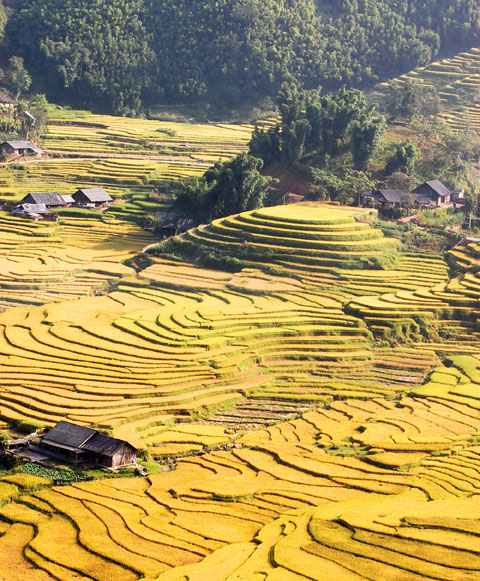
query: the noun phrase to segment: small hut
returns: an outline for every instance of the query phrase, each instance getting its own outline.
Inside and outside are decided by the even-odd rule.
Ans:
[[[45,452],[54,457],[76,463],[95,463],[110,467],[117,467],[135,464],[137,450],[126,441],[108,437],[94,429],[81,426],[65,421],[61,421],[53,427],[41,441],[39,447]]]
[[[21,200],[20,204],[29,204],[44,205],[48,208],[55,207],[59,207],[66,206],[67,204],[63,196],[58,192],[32,192],[28,194]]]
[[[0,144],[0,150],[2,154],[7,155],[29,156],[40,155],[44,152],[30,141],[6,141]]]
[[[15,107],[15,102],[13,98],[12,98],[8,95],[2,95],[4,96],[0,96],[0,106],[7,109],[13,110]]]
[[[72,196],[76,204],[83,207],[88,207],[99,208],[107,206],[113,200],[107,192],[102,188],[84,188],[76,191]]]

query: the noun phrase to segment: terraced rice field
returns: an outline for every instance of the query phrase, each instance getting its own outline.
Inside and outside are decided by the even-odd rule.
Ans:
[[[76,152],[134,153],[149,154],[167,153],[173,155],[186,156],[194,160],[215,161],[220,158],[227,159],[236,155],[247,146],[253,129],[251,125],[196,124],[165,122],[153,120],[137,119],[100,115],[86,114],[80,111],[77,115],[69,111],[65,119],[65,115],[52,113],[49,117],[49,125],[44,145],[47,150],[58,150]]]
[[[144,479],[113,479],[46,489],[22,495],[0,509],[5,531],[0,544],[15,554],[14,570],[25,577],[32,563],[46,579],[81,575],[96,579],[135,579],[143,577],[159,579],[248,579],[262,574],[277,579],[374,579],[378,578],[407,579],[476,579],[478,574],[478,486],[474,475],[480,461],[480,448],[469,443],[478,428],[479,413],[461,406],[454,410],[440,401],[429,402],[413,397],[386,406],[384,398],[369,401],[349,400],[333,403],[329,409],[310,412],[299,419],[243,436],[236,450],[217,451],[195,458],[183,460],[173,472]],[[452,454],[449,448],[453,442],[458,450]]]
[[[436,87],[444,109],[441,117],[454,129],[480,131],[480,102],[479,98],[480,76],[480,48],[473,47],[469,50],[458,54],[452,58],[434,62],[427,66],[410,72],[397,78],[393,82],[402,83],[408,80],[413,80],[427,87]],[[382,91],[388,84],[379,84],[378,90]]]
[[[140,229],[115,221],[68,219],[56,224],[19,223],[3,217],[2,261],[11,257],[10,276],[25,281],[24,303],[0,313],[0,417],[11,424],[24,420],[49,427],[62,419],[106,430],[115,437],[127,440],[152,459],[176,461],[175,469],[145,478],[114,478],[61,486],[21,473],[0,480],[0,573],[8,569],[14,579],[177,580],[378,580],[480,579],[478,552],[480,529],[480,348],[478,343],[477,246],[451,250],[462,274],[451,280],[445,260],[439,256],[403,254],[394,240],[384,237],[358,209],[319,204],[272,207],[231,217],[191,231],[158,249],[139,271],[120,263],[149,242]],[[60,269],[72,263],[87,273],[108,273],[108,286],[97,296],[61,297]],[[203,252],[243,259],[243,268],[236,273],[200,268]],[[30,279],[44,278],[49,297],[26,301],[41,291],[29,287]],[[78,264],[79,256],[90,256],[91,262]],[[4,297],[18,295],[5,285]]]
[[[161,210],[162,205],[149,199],[154,183],[159,180],[176,180],[193,177],[200,177],[210,165],[220,160],[227,160],[246,150],[253,127],[248,125],[168,123],[154,120],[136,119],[92,114],[84,111],[51,110],[46,133],[42,146],[48,157],[40,160],[29,160],[0,168],[0,201],[16,202],[31,191],[59,191],[66,194],[71,194],[80,187],[105,187],[114,198],[129,197],[129,203],[117,202],[111,209],[112,214],[119,217],[138,216]]]
[[[152,237],[135,226],[114,219],[103,222],[98,219],[72,218],[65,217],[59,223],[47,222],[32,222],[0,212],[0,309],[22,305],[37,305],[80,298],[98,292],[112,280],[133,274],[135,270],[121,263],[134,256],[147,243],[152,241]]]

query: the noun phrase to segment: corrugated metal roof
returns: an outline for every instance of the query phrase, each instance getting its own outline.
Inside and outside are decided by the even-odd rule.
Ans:
[[[42,150],[32,143],[33,142],[27,141],[6,141],[1,144],[1,145],[5,145],[6,144],[10,145],[13,149],[30,149],[37,153],[42,153]]]
[[[400,202],[404,195],[408,194],[408,189],[402,189],[386,190],[382,189],[377,191],[374,195],[380,194],[387,202],[392,203]]]
[[[44,204],[48,207],[49,206],[62,206],[66,204],[66,203],[62,195],[58,192],[32,192],[23,198],[22,202],[27,199],[31,198],[35,204]]]
[[[102,455],[111,456],[125,445],[127,444],[125,441],[109,437],[97,432],[97,433],[86,442],[82,445],[82,449],[97,453]]]
[[[26,212],[24,213],[45,214],[50,214],[45,204],[35,204],[25,203],[21,204],[14,209],[12,213],[19,213]]]
[[[72,195],[75,200],[77,195],[80,191],[91,203],[98,202],[103,202],[112,201],[112,199],[108,193],[102,188],[92,188],[88,189],[80,189]]]
[[[100,433],[94,429],[76,425],[66,421],[61,421],[55,426],[54,426],[42,440],[42,443],[48,444],[66,450],[81,452],[94,452],[92,453],[108,456],[112,456],[125,445],[129,446],[135,452],[135,448],[123,440],[115,439]]]
[[[42,442],[66,446],[73,448],[79,448],[90,438],[96,433],[96,430],[77,425],[66,421],[60,421],[57,425],[53,427],[43,439]]]
[[[451,195],[452,192],[439,180],[431,180],[423,183],[413,190],[414,193],[416,193],[423,188],[427,186],[432,194],[436,194],[438,196],[442,196],[442,197]]]
[[[75,202],[74,198],[70,195],[61,195],[61,196],[66,204],[70,203],[74,203]]]
[[[446,196],[451,195],[451,191],[439,180],[431,180],[424,183],[427,185],[436,193],[440,196]]]

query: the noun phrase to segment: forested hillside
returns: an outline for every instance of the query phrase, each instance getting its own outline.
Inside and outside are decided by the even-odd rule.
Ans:
[[[476,0],[274,0],[67,0],[19,0],[11,7],[5,31],[5,58],[14,55],[22,57],[39,88],[78,105],[101,108],[122,113],[136,113],[156,102],[174,102],[204,99],[217,100],[233,107],[245,99],[255,100],[274,95],[283,81],[295,79],[307,88],[337,89],[341,85],[366,87],[376,82],[425,64],[438,55],[445,55],[476,45],[480,35],[480,10]]]

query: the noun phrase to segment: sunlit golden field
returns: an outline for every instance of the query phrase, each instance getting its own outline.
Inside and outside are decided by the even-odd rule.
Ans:
[[[120,217],[141,218],[148,214],[163,210],[165,206],[152,196],[155,192],[155,184],[164,180],[179,180],[202,176],[208,167],[218,161],[225,161],[246,150],[253,129],[252,125],[206,124],[196,124],[96,115],[87,112],[51,107],[49,112],[46,134],[41,145],[45,152],[41,159],[26,159],[0,166],[0,201],[16,203],[31,191],[58,191],[63,194],[71,194],[81,187],[104,187],[117,201],[109,208],[109,215]]]
[[[190,231],[138,261],[123,263],[153,241],[138,227],[110,219],[63,218],[56,224],[29,223],[2,216],[0,238],[2,264],[0,330],[0,416],[11,425],[24,420],[47,427],[62,419],[98,428],[132,443],[150,460],[178,459],[173,470],[140,478],[108,478],[62,486],[21,473],[0,479],[0,569],[15,579],[38,579],[281,580],[441,579],[457,581],[479,578],[480,360],[477,325],[479,292],[477,246],[451,251],[461,273],[452,279],[443,257],[404,254],[395,239],[385,238],[361,209],[312,203],[268,208],[225,218]],[[201,268],[202,252],[215,249],[219,256],[239,256],[243,261],[238,272]]]

